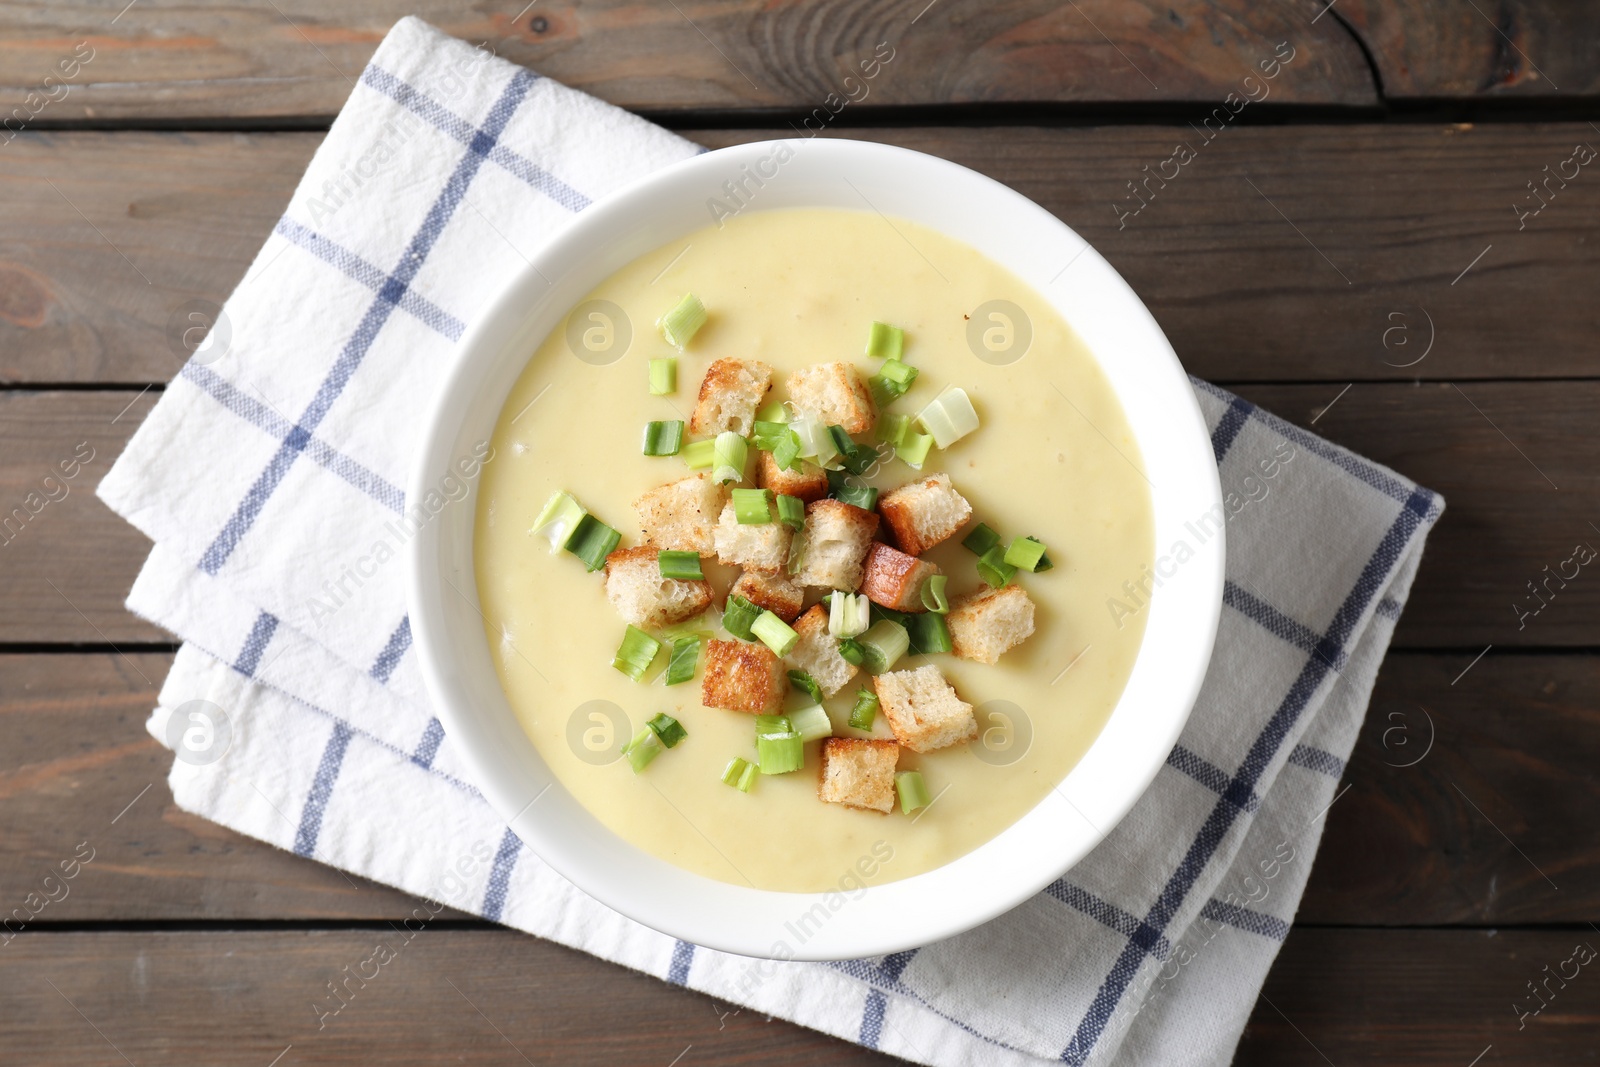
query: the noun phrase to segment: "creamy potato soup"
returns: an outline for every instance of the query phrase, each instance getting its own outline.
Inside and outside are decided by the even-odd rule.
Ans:
[[[1143,611],[1108,611],[1107,596],[1143,579],[1153,555],[1152,511],[1139,451],[1117,400],[1090,352],[1041,296],[976,251],[922,226],[864,211],[809,209],[746,213],[652,251],[599,284],[533,354],[503,408],[483,473],[475,529],[475,569],[486,628],[508,700],[553,774],[608,828],[642,850],[712,879],[770,890],[815,892],[902,879],[942,865],[998,835],[1062,781],[1102,728],[1129,678],[1144,629]],[[1015,540],[1036,538],[1048,559],[1008,575],[1007,613],[971,609],[952,652],[902,654],[888,668],[894,687],[834,658],[812,674],[855,673],[822,703],[832,735],[886,743],[829,748],[831,802],[822,797],[824,739],[788,743],[812,697],[784,677],[795,661],[771,663],[804,621],[762,627],[751,642],[731,637],[719,613],[740,570],[703,548],[699,564],[710,589],[711,609],[665,625],[660,619],[699,606],[703,587],[659,578],[645,532],[672,540],[695,528],[694,510],[644,517],[634,504],[659,487],[703,474],[714,509],[729,488],[756,489],[760,442],[750,443],[742,480],[716,488],[717,464],[697,468],[715,435],[692,430],[732,419],[734,433],[751,435],[754,422],[814,423],[796,397],[818,391],[837,425],[858,416],[866,382],[885,373],[885,357],[867,352],[875,321],[902,331],[898,364],[917,373],[907,392],[866,409],[872,427],[848,436],[873,461],[858,477],[841,470],[827,486],[854,503],[808,505],[805,528],[833,515],[843,526],[805,536],[727,522],[758,556],[779,541],[780,578],[860,573],[863,546],[872,595],[922,615],[933,564],[952,610],[931,631],[956,634],[959,604],[988,589],[979,560],[1004,562]],[[915,418],[953,386],[964,392],[979,425],[912,468],[880,437],[899,437],[913,454],[930,425]],[[562,546],[572,527],[536,526],[561,492],[585,510],[588,553],[607,551],[607,527],[621,534],[609,575]],[[679,351],[656,324],[688,294],[699,299],[707,317]],[[684,423],[678,454],[643,455],[647,423]],[[675,639],[700,638],[690,679],[666,685]],[[897,531],[886,519],[892,489],[933,478],[932,498],[908,498]],[[870,732],[848,726],[861,689],[880,697]],[[953,517],[960,526],[933,546],[902,555],[904,523],[937,540]],[[652,360],[676,359],[675,389],[653,395]],[[758,749],[756,711],[797,717],[766,726],[784,743]],[[630,638],[622,607],[651,623],[635,628],[662,643],[658,654]],[[803,765],[787,773],[729,770],[798,754]],[[980,524],[997,537],[988,557],[965,545]],[[837,632],[861,626],[852,586]],[[662,712],[682,728],[636,741]],[[852,636],[853,652],[894,613],[872,609],[872,630]],[[832,658],[840,638],[812,623],[809,631]],[[631,742],[656,751],[639,769],[622,749]],[[789,377],[808,368],[836,364],[801,386]],[[830,589],[805,587],[807,610]],[[657,451],[671,448],[671,426],[657,433]],[[896,334],[882,329],[876,343],[892,352]],[[760,414],[739,413],[754,389]],[[865,661],[896,651],[879,640]],[[770,368],[771,389],[762,395],[760,365]],[[695,568],[693,550],[670,563]],[[905,674],[932,664],[939,677]],[[901,734],[888,711],[899,700]]]

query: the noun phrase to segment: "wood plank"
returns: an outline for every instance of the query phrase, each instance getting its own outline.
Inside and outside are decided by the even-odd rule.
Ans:
[[[1578,577],[1561,588],[1555,575],[1580,542],[1600,545],[1589,507],[1600,468],[1600,440],[1592,431],[1600,382],[1357,384],[1341,397],[1341,385],[1246,385],[1239,389],[1249,400],[1444,493],[1448,503],[1396,636],[1397,646],[1444,648],[1518,647],[1600,647],[1600,583]],[[0,393],[0,489],[11,521],[51,471],[83,441],[92,442],[96,458],[59,504],[49,503],[2,547],[8,565],[0,571],[0,596],[18,609],[0,618],[0,642],[164,640],[163,632],[130,616],[120,606],[146,550],[145,541],[86,491],[99,479],[155,396],[148,393],[114,424],[111,420],[129,401],[129,393],[72,392]],[[1528,583],[1551,581],[1539,614],[1518,615],[1537,606]]]
[[[1346,781],[1351,786],[1333,808],[1297,921],[1314,924],[1467,925],[1576,922],[1600,909],[1600,865],[1591,824],[1599,800],[1593,768],[1600,759],[1600,655],[1489,655],[1453,688],[1463,657],[1399,652],[1386,661]],[[52,922],[196,920],[223,921],[402,918],[415,906],[409,897],[232,833],[175,808],[165,782],[171,758],[143,729],[170,658],[163,654],[0,654],[0,900],[20,901],[81,841],[90,841],[98,856],[42,919]]]
[[[94,857],[68,885],[68,894],[39,913],[40,922],[97,920],[346,919],[404,918],[416,904],[410,896],[265,845],[177,809],[165,780],[173,758],[143,727],[171,661],[169,654],[0,655],[0,850],[0,900],[6,913],[43,889],[41,880],[75,855]]]
[[[19,935],[8,947],[8,1007],[0,1037],[19,1062],[54,1067],[128,1062],[192,1062],[259,1067],[289,1050],[285,1063],[338,1065],[402,1062],[410,1064],[666,1064],[676,1056],[704,1067],[795,1063],[886,1064],[899,1061],[510,931],[423,930],[408,941],[384,928],[360,931],[63,932]],[[1493,1043],[1493,1064],[1576,1063],[1593,1051],[1593,1028],[1600,1019],[1600,984],[1583,970],[1542,1012],[1519,1031],[1512,1001],[1533,1002],[1524,985],[1570,957],[1576,942],[1600,942],[1591,930],[1389,931],[1296,929],[1284,946],[1238,1052],[1240,1065],[1379,1062],[1462,1067]],[[381,942],[395,954],[362,986],[350,979],[348,1002],[318,1030],[317,1002],[335,1003],[326,985],[359,968]]]
[[[1600,304],[1570,299],[1600,271],[1600,190],[1575,181],[1521,230],[1512,206],[1545,164],[1560,162],[1574,140],[1594,135],[1585,123],[1521,126],[1240,127],[1208,144],[1186,127],[851,130],[851,134],[940,155],[981,170],[1036,200],[1090,239],[1143,297],[1191,371],[1216,381],[1388,380],[1595,376],[1600,363],[1590,339],[1600,330]],[[68,133],[20,136],[0,160],[0,382],[146,382],[167,380],[178,366],[183,307],[191,300],[223,301],[285,206],[320,134]],[[1127,184],[1157,171],[1181,138],[1198,154],[1142,209],[1120,223],[1116,209],[1136,206]],[[713,147],[761,138],[770,131],[685,131]]]
[[[906,5],[880,0],[772,5],[753,0],[704,0],[666,6],[641,0],[560,0],[522,9],[521,1],[470,4],[287,0],[271,5],[219,0],[168,7],[145,3],[115,19],[125,0],[36,1],[8,7],[0,23],[0,99],[22,102],[68,56],[88,57],[37,115],[39,122],[122,119],[257,119],[332,115],[342,106],[378,42],[399,18],[413,13],[454,35],[616,104],[634,109],[781,108],[810,111],[833,93],[853,92],[876,105],[994,102],[1219,101],[1282,42],[1290,42],[1295,56],[1278,79],[1275,100],[1358,106],[1376,102],[1372,78],[1355,40],[1333,19],[1310,25],[1298,9],[1236,1],[1006,0],[983,4]],[[884,42],[889,61],[868,86],[867,97],[843,83]]]
[[[1594,42],[1600,35],[1600,12],[1593,5],[1560,3],[1549,0],[1501,0],[1493,4],[1461,4],[1446,0],[1408,0],[1402,4],[1377,0],[1345,0],[1335,11],[1366,44],[1377,66],[1384,95],[1391,100],[1574,98],[1600,93],[1600,67],[1595,63]]]

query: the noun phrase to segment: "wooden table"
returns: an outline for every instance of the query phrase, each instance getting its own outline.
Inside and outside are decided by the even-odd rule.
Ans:
[[[1091,240],[1143,295],[1190,370],[1441,491],[1449,501],[1388,658],[1297,920],[1238,1051],[1241,1063],[1555,1064],[1600,1057],[1600,974],[1582,973],[1521,1026],[1512,1008],[1583,940],[1600,945],[1600,577],[1581,572],[1529,617],[1529,586],[1599,533],[1600,392],[1600,173],[1565,162],[1600,133],[1600,8],[1542,0],[933,0],[666,0],[387,3],[346,0],[22,0],[0,8],[0,102],[12,110],[0,156],[0,504],[9,513],[64,459],[93,450],[80,476],[0,547],[0,911],[21,905],[61,860],[94,852],[69,890],[0,951],[0,1060],[25,1064],[516,1063],[869,1063],[886,1058],[460,915],[434,924],[403,963],[319,1034],[311,1001],[414,904],[403,895],[250,841],[176,810],[164,780],[171,757],[142,728],[175,646],[120,605],[148,545],[90,492],[181,362],[170,322],[188,300],[223,300],[264,238],[374,45],[397,17],[410,13],[715,146],[784,133],[840,89],[853,61],[890,40],[896,58],[828,131],[931,151],[988,173],[1036,199]],[[1183,140],[1199,151],[1132,216],[1130,190]],[[1213,142],[1194,126],[1258,86],[1273,52],[1292,57]],[[75,74],[42,80],[75,55]]]

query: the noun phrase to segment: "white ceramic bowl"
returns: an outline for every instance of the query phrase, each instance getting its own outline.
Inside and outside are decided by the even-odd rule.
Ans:
[[[521,728],[499,685],[476,601],[473,549],[474,504],[441,512],[412,542],[409,563],[411,626],[435,709],[482,794],[536,854],[586,893],[643,924],[698,945],[766,958],[834,959],[870,956],[926,944],[973,927],[1017,905],[1065,873],[1118,823],[1152,780],[1178,737],[1203,680],[1220,614],[1224,555],[1222,536],[1213,537],[1158,590],[1149,609],[1146,633],[1127,687],[1098,739],[1056,790],[996,838],[939,869],[846,896],[762,891],[706,879],[638,850],[606,829],[559,784]],[[1220,506],[1220,487],[1208,434],[1186,375],[1153,317],[1119,275],[1077,234],[1027,198],[973,171],[933,156],[867,142],[818,139],[788,143],[796,151],[753,200],[749,210],[813,207],[863,208],[863,198],[888,215],[914,220],[964,242],[1013,271],[1055,306],[1100,360],[1138,441],[1153,496],[1156,546],[1193,539],[1183,526]],[[778,141],[713,151],[667,168],[587,208],[522,271],[461,342],[458,363],[446,379],[411,472],[412,500],[440,480],[453,460],[490,435],[509,390],[542,340],[589,289],[637,257],[710,222],[705,203],[744,168],[772,158]],[[803,942],[793,931],[808,914]]]

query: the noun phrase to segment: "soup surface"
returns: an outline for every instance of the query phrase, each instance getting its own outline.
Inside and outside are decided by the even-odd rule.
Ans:
[[[583,320],[599,334],[555,330],[534,354],[510,394],[492,437],[493,459],[483,468],[475,531],[475,565],[482,612],[504,690],[532,741],[563,785],[609,829],[648,853],[713,879],[770,890],[815,892],[838,888],[870,869],[869,883],[897,880],[935,868],[990,840],[1034,806],[1068,774],[1103,726],[1127,682],[1144,631],[1143,613],[1113,619],[1106,598],[1143,575],[1154,554],[1151,504],[1134,435],[1095,360],[1062,318],[1028,286],[971,248],[919,225],[865,211],[806,209],[746,213],[648,253],[604,281],[587,297],[620,307],[626,321]],[[899,770],[921,770],[934,803],[914,815],[885,814],[821,802],[817,795],[820,741],[806,744],[806,766],[796,773],[760,776],[748,794],[727,786],[720,777],[731,756],[756,759],[751,715],[702,706],[700,681],[664,686],[665,651],[640,683],[611,667],[625,628],[604,593],[604,576],[530,532],[547,498],[564,489],[622,535],[622,548],[641,543],[635,498],[690,473],[681,457],[642,457],[640,434],[649,420],[689,420],[705,366],[717,358],[758,359],[773,366],[773,401],[791,372],[815,364],[849,359],[867,376],[878,367],[862,353],[874,319],[905,329],[905,360],[921,371],[910,392],[887,409],[913,415],[949,384],[964,387],[982,420],[978,430],[929,457],[920,474],[895,459],[868,480],[885,489],[945,471],[974,510],[968,526],[924,555],[946,572],[952,600],[984,587],[962,537],[980,520],[1005,536],[1033,535],[1046,543],[1054,569],[1015,576],[1036,605],[1035,633],[992,666],[945,655],[904,657],[895,670],[935,663],[978,715],[979,740],[921,755],[902,749]],[[702,299],[710,318],[680,355],[675,394],[649,395],[647,360],[674,355],[653,325],[687,291]],[[689,736],[636,775],[617,750],[658,711],[679,719]],[[845,726],[862,674],[825,703],[840,736],[861,736]],[[720,602],[735,570],[704,561]],[[873,735],[893,737],[880,712]],[[791,691],[787,708],[810,702]]]

